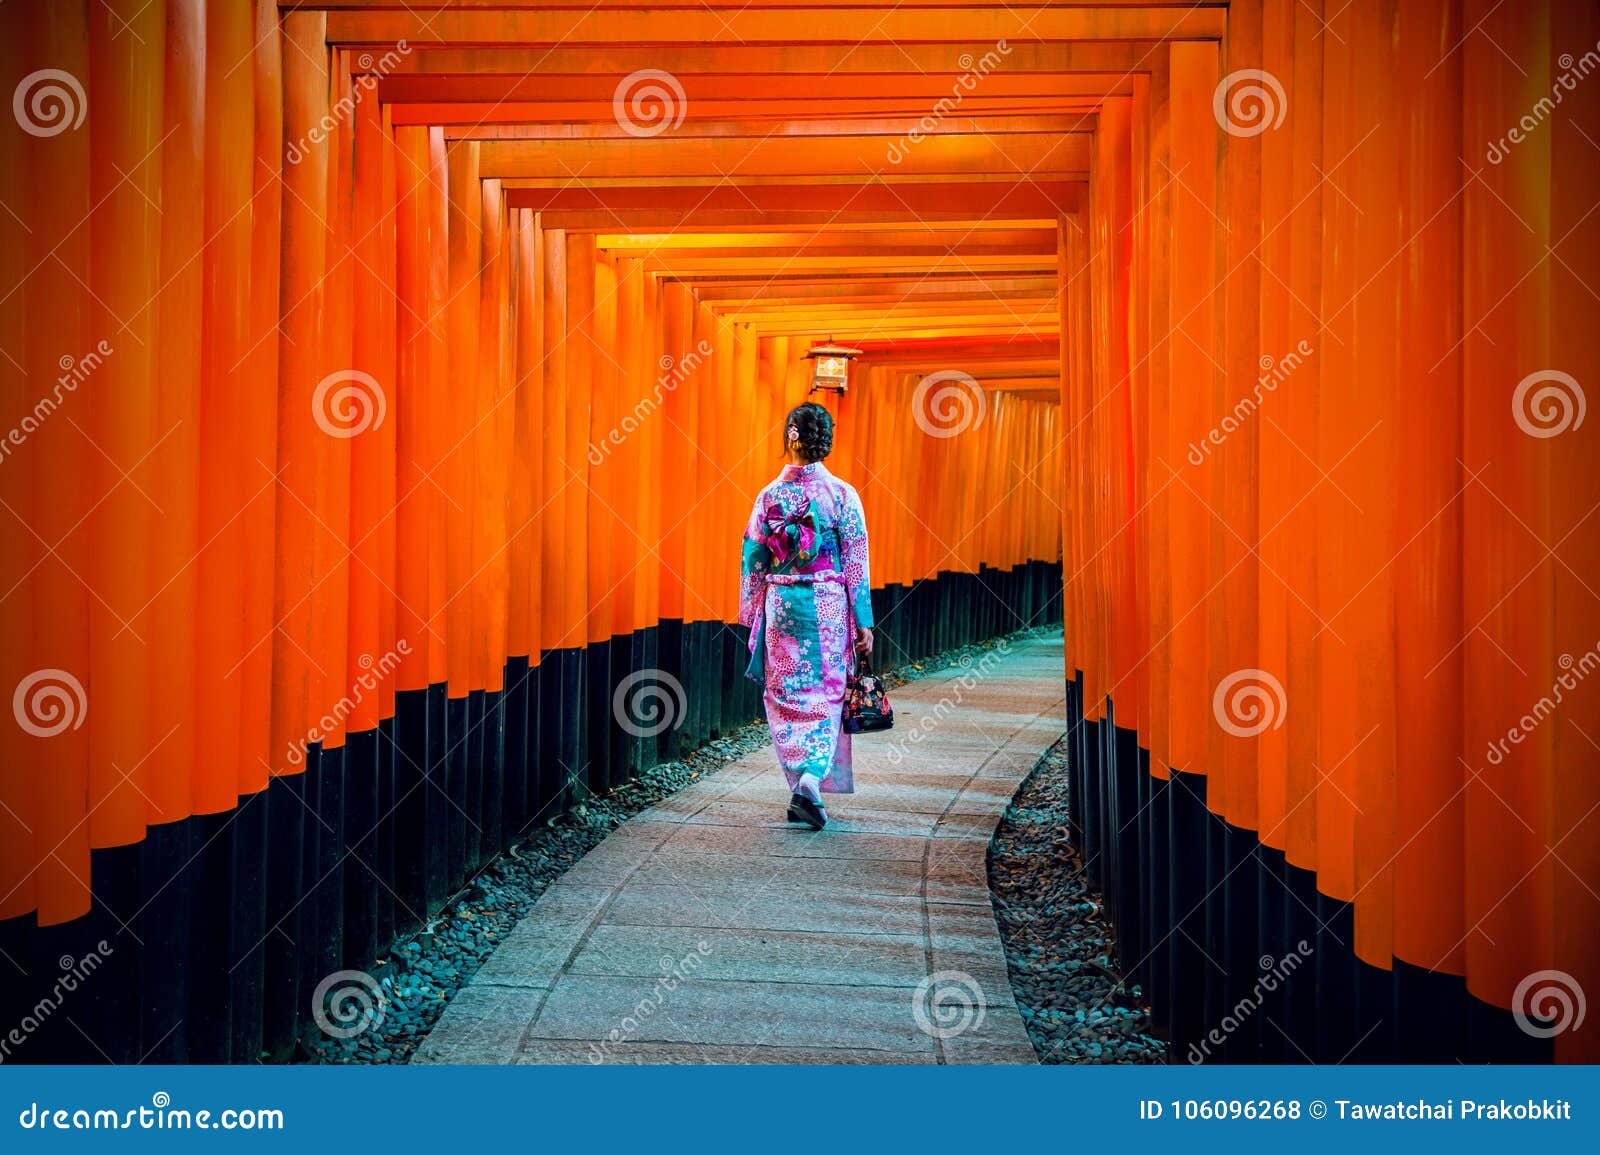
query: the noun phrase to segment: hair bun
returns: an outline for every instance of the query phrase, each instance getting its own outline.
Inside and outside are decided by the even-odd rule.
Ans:
[[[786,427],[791,427],[798,431],[798,449],[801,456],[810,462],[821,461],[832,452],[834,433],[834,420],[830,412],[820,405],[810,402],[806,402],[796,407],[788,416]]]

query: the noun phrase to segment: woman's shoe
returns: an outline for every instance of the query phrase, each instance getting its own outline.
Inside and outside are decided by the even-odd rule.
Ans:
[[[797,792],[792,795],[788,811],[788,821],[804,823],[814,830],[822,830],[828,821],[825,809],[816,801],[801,793]]]

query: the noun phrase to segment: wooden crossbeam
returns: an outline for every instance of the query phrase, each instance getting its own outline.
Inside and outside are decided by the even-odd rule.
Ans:
[[[945,42],[1009,45],[1009,41],[1074,42],[1145,40],[1220,40],[1226,28],[1226,11],[1206,7],[1128,6],[1111,11],[1096,7],[910,8],[864,11],[828,6],[801,6],[785,9],[626,8],[481,10],[459,7],[426,11],[393,10],[329,11],[326,34],[329,44],[442,43],[465,45],[658,44],[733,45],[860,44],[912,45]]]
[[[485,177],[519,180],[593,181],[622,178],[687,178],[705,180],[783,176],[816,180],[833,176],[859,180],[874,173],[889,181],[920,177],[981,177],[1005,175],[1007,181],[1037,174],[1035,179],[1066,179],[1069,174],[1087,173],[1092,138],[1086,134],[1044,133],[991,137],[980,134],[927,137],[908,149],[897,164],[882,138],[870,137],[811,137],[802,146],[780,137],[713,139],[662,136],[644,139],[549,141],[485,141],[482,146],[480,173]]]

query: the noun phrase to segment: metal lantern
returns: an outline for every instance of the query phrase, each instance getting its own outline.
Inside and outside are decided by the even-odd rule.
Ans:
[[[830,337],[829,343],[813,346],[806,355],[813,363],[813,378],[812,391],[822,390],[833,391],[843,394],[847,391],[850,361],[861,354],[862,350],[833,344]]]

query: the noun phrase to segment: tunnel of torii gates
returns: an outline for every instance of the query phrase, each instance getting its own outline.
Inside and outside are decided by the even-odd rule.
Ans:
[[[1600,451],[1583,393],[1600,379],[1595,327],[1600,238],[1600,8],[1586,0],[1268,0],[867,6],[739,0],[673,5],[126,0],[13,0],[0,9],[0,60],[12,103],[1,166],[0,679],[14,711],[0,732],[0,1022],[8,1060],[241,1061],[291,1056],[322,977],[371,964],[531,825],[758,716],[736,614],[738,543],[754,492],[777,471],[782,413],[809,394],[814,342],[855,347],[829,464],[860,490],[869,519],[880,642],[896,661],[1025,626],[1063,622],[1076,841],[1119,929],[1119,966],[1180,1055],[1271,1061],[1600,1059],[1584,998],[1600,996]],[[682,685],[677,727],[639,737],[617,724],[612,703],[648,671]]]

